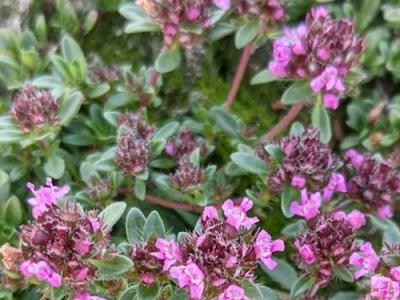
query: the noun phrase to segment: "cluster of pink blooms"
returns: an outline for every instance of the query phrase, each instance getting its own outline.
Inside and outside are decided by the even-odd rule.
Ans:
[[[59,108],[58,101],[49,92],[35,88],[32,84],[26,83],[22,90],[13,101],[11,109],[11,115],[18,124],[22,131],[26,132],[30,132],[35,129],[42,128],[47,125],[53,125],[57,120],[57,116]]]
[[[180,160],[178,164],[179,166],[177,170],[170,176],[171,182],[173,187],[183,192],[198,187],[205,179],[204,173],[202,169],[191,162],[186,158]]]
[[[164,150],[166,154],[172,158],[176,161],[179,161],[182,157],[190,155],[196,148],[200,149],[200,155],[203,157],[207,155],[207,148],[204,142],[201,138],[195,136],[190,129],[182,129],[179,133],[168,140]]]
[[[359,57],[365,46],[364,40],[356,35],[354,31],[354,25],[351,20],[343,19],[336,20],[331,17],[326,9],[322,7],[312,8],[307,16],[305,23],[300,25],[295,28],[286,28],[283,36],[274,41],[273,48],[273,60],[269,65],[269,69],[274,76],[301,79],[307,79],[311,80],[310,86],[313,92],[322,94],[324,106],[330,109],[336,109],[339,105],[339,97],[346,89],[343,79],[357,62]]]
[[[98,259],[102,257],[108,246],[108,233],[104,228],[101,221],[94,212],[85,213],[79,209],[76,204],[71,204],[67,201],[63,208],[58,204],[59,200],[65,196],[69,189],[68,187],[57,187],[52,184],[51,179],[47,179],[46,185],[35,190],[33,183],[28,185],[34,196],[28,200],[33,209],[34,220],[23,226],[20,236],[23,261],[20,266],[20,271],[24,277],[35,277],[39,280],[47,282],[50,286],[59,287],[63,284],[67,284],[74,290],[75,300],[82,300],[87,299],[98,300],[103,298],[88,296],[87,291],[90,283],[96,276],[97,268],[87,263],[87,259]]]
[[[307,228],[305,232],[297,236],[294,245],[297,252],[293,257],[299,267],[303,272],[312,276],[316,279],[314,285],[310,290],[310,295],[315,295],[319,288],[324,287],[328,284],[336,267],[343,267],[348,268],[358,257],[353,256],[358,249],[354,234],[365,224],[365,215],[354,209],[351,213],[347,214],[343,211],[339,211],[327,213],[322,213],[307,221]]]
[[[201,35],[190,29],[194,27],[202,29],[207,29],[211,27],[211,12],[212,0],[167,0],[163,1],[153,0],[136,0],[136,5],[143,9],[146,13],[160,25],[162,29],[164,37],[164,43],[166,47],[170,47],[175,42],[177,42],[189,50],[201,41]]]
[[[139,274],[143,283],[150,284],[157,280],[166,276],[176,282],[179,287],[187,289],[191,299],[206,299],[230,300],[234,299],[249,300],[239,283],[246,278],[251,280],[255,278],[254,271],[260,259],[269,269],[274,269],[277,264],[272,258],[272,253],[285,250],[283,240],[272,240],[271,236],[264,230],[259,231],[256,236],[254,232],[255,226],[259,219],[247,216],[248,211],[252,208],[253,204],[249,199],[245,198],[239,203],[235,203],[231,200],[227,200],[222,206],[224,218],[220,217],[216,207],[206,207],[201,217],[201,229],[188,234],[181,241],[167,240],[158,238],[155,242],[150,239],[146,245],[134,246],[134,261],[139,257],[137,248],[144,249],[148,252],[140,250],[140,266]],[[154,248],[157,248],[154,252],[149,252]]]
[[[391,164],[390,161],[380,160],[367,153],[361,154],[352,148],[345,153],[345,160],[350,179],[348,183],[348,190],[349,198],[357,201],[364,205],[367,209],[377,212],[382,219],[393,217],[393,200],[400,192],[400,172],[395,169]]]

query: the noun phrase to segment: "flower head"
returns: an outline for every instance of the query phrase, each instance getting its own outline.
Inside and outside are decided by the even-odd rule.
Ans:
[[[14,100],[11,109],[11,115],[19,125],[22,131],[26,132],[30,132],[38,128],[41,128],[47,125],[52,125],[56,123],[57,119],[57,114],[59,109],[59,105],[57,101],[49,92],[39,89],[28,83],[24,85],[22,90]]]
[[[375,275],[371,277],[370,284],[371,292],[370,290],[369,296],[373,298],[374,299],[390,300],[397,299],[400,297],[400,283],[391,279],[391,278],[385,276],[379,275]]]
[[[278,165],[278,169],[271,173],[268,180],[269,188],[274,192],[280,191],[287,183],[293,185],[293,181],[297,182],[301,178],[304,183],[303,187],[309,186],[313,191],[323,187],[328,183],[330,174],[338,165],[338,161],[333,154],[329,146],[321,142],[319,138],[319,132],[313,128],[308,128],[301,136],[289,136],[281,140],[280,144],[280,148],[284,155],[282,162]]]
[[[236,4],[237,11],[239,15],[247,15],[251,17],[257,17],[268,21],[272,23],[282,21],[284,17],[284,9],[282,5],[279,0],[238,0]]]
[[[310,87],[316,93],[322,93],[324,106],[328,108],[335,109],[339,106],[339,95],[347,90],[342,79],[356,63],[365,46],[364,40],[355,34],[353,23],[346,19],[340,19],[336,20],[331,17],[325,8],[321,7],[314,7],[308,14],[304,23],[293,29],[286,29],[283,36],[278,38],[273,45],[273,60],[269,66],[270,71],[276,76],[294,78],[306,78],[310,80]]]
[[[165,147],[165,153],[176,161],[178,161],[185,156],[189,156],[192,152],[198,148],[202,157],[207,155],[207,150],[203,140],[199,137],[195,137],[190,129],[182,129],[177,135],[169,139]]]
[[[179,168],[175,172],[175,173],[171,175],[171,182],[173,186],[183,192],[187,191],[189,189],[196,187],[202,183],[205,179],[204,173],[202,169],[189,161],[188,159],[184,158],[179,161]]]
[[[292,202],[290,206],[290,210],[293,214],[297,215],[302,216],[307,220],[312,218],[319,214],[319,209],[321,205],[321,196],[319,192],[313,193],[309,195],[307,191],[307,189],[303,189],[302,191],[301,189],[301,199],[300,203],[298,202]]]
[[[374,272],[378,266],[379,262],[379,258],[369,242],[366,242],[360,246],[360,252],[356,252],[351,255],[349,261],[352,266],[360,267],[355,273],[355,280],[371,272]]]
[[[347,164],[347,168],[350,175],[350,179],[347,186],[349,198],[357,201],[364,205],[367,208],[378,213],[381,218],[389,218],[393,215],[392,206],[393,198],[400,193],[400,173],[392,167],[388,161],[381,161],[366,153],[362,155],[353,150],[346,153]]]
[[[261,230],[256,239],[255,245],[254,246],[257,257],[262,260],[266,267],[271,270],[275,268],[278,264],[271,258],[273,253],[279,251],[284,251],[284,243],[281,239],[276,240],[272,240],[270,234],[264,230]]]
[[[232,200],[225,201],[222,207],[224,214],[227,220],[227,223],[237,229],[241,227],[248,229],[258,222],[258,218],[254,217],[248,217],[247,212],[252,208],[253,204],[248,198],[244,198],[239,205],[235,205]]]
[[[342,174],[338,173],[334,172],[336,173],[332,173],[330,180],[327,185],[324,189],[323,198],[324,200],[328,200],[332,198],[334,192],[340,192],[344,193],[347,192],[346,182],[345,178]]]

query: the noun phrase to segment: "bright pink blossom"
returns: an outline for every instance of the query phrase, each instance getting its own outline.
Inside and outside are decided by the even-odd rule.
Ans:
[[[150,273],[145,273],[140,276],[141,282],[142,282],[147,285],[150,285],[154,283],[155,281],[155,277]]]
[[[171,267],[171,266],[175,264],[181,260],[181,252],[179,247],[177,243],[173,240],[166,240],[158,238],[155,244],[156,248],[161,251],[149,253],[153,256],[159,259],[164,261],[163,270],[164,272],[168,271]]]
[[[249,198],[244,198],[239,205],[235,205],[232,200],[226,200],[222,206],[223,211],[226,218],[226,222],[238,230],[241,226],[247,229],[251,228],[254,224],[258,222],[258,217],[248,217],[246,213],[253,207],[253,203]]]
[[[189,264],[181,266],[172,267],[169,273],[171,277],[178,280],[178,285],[180,288],[187,287],[190,293],[190,297],[194,299],[201,299],[204,289],[204,274],[195,263],[189,263]]]
[[[223,293],[219,295],[218,300],[250,300],[246,295],[244,289],[239,286],[233,284],[228,287],[227,287]]]
[[[386,205],[378,208],[377,212],[378,216],[382,219],[386,219],[394,217],[393,216],[393,210],[391,206],[392,205]]]
[[[51,286],[56,287],[60,287],[62,283],[61,282],[61,276],[56,272],[44,261],[40,261],[36,263],[32,262],[31,260],[27,260],[21,264],[20,269],[21,273],[26,277],[29,277],[36,276],[39,280],[48,282]]]
[[[352,266],[361,267],[355,273],[355,279],[358,279],[363,276],[371,272],[374,272],[378,266],[379,262],[379,258],[369,242],[365,242],[367,243],[362,244],[360,248],[361,252],[356,252],[351,255],[349,261]]]
[[[294,244],[295,246],[298,250],[301,256],[304,260],[306,264],[310,265],[314,263],[316,261],[316,257],[311,245],[302,245],[302,247],[297,239]]]
[[[361,166],[364,160],[364,156],[354,149],[351,149],[347,150],[344,156],[345,156],[346,160],[349,160],[354,167],[357,168]]]
[[[218,219],[218,212],[216,208],[212,206],[207,206],[209,207],[205,207],[202,214],[201,219],[204,221],[215,219]]]
[[[307,191],[307,189],[303,189],[302,191],[301,189],[301,198],[300,202],[292,202],[290,206],[290,211],[294,214],[299,216],[303,216],[304,218],[308,220],[313,218],[314,217],[319,214],[319,209],[321,205],[321,196],[319,192],[313,193],[309,195]]]
[[[291,181],[291,185],[294,187],[299,188],[304,188],[305,184],[306,184],[306,180],[303,176],[299,176],[295,175],[295,177],[294,175]]]
[[[342,174],[338,173],[334,172],[336,173],[332,173],[330,180],[328,184],[324,189],[323,200],[328,200],[332,198],[334,192],[340,192],[344,193],[347,192],[346,182],[345,178]]]
[[[267,268],[271,270],[275,268],[278,264],[272,259],[272,255],[274,252],[283,251],[284,249],[284,244],[283,240],[277,239],[279,240],[272,240],[270,235],[266,230],[261,230],[256,239],[255,245],[254,246],[257,257],[259,259],[265,264]]]
[[[213,0],[213,4],[219,8],[223,10],[227,10],[230,9],[231,5],[231,1],[229,0]]]
[[[361,227],[366,223],[365,215],[359,211],[354,209],[351,213],[347,214],[343,211],[339,211],[335,212],[334,217],[337,220],[345,220],[350,223],[351,226],[353,230],[354,231],[358,230]]]
[[[393,267],[390,269],[390,273],[392,276],[396,281],[400,282],[400,266],[396,266],[398,267]]]
[[[328,108],[329,109],[336,110],[339,106],[339,98],[337,95],[330,93],[325,93],[323,96],[323,101],[324,107]]]
[[[46,185],[42,186],[35,190],[35,185],[31,183],[28,183],[27,186],[33,193],[34,197],[28,199],[28,203],[32,206],[32,212],[35,219],[39,218],[44,212],[48,211],[49,207],[57,203],[57,201],[65,196],[69,191],[69,187],[67,186],[62,187],[54,186],[51,178],[46,178]]]
[[[379,275],[373,275],[375,276],[371,277],[370,284],[371,291],[369,295],[371,297],[374,299],[386,300],[390,300],[399,299],[400,297],[400,283],[389,278],[385,276]]]

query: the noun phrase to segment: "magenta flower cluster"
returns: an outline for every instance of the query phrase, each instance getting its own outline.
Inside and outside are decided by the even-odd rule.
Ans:
[[[190,27],[196,27],[204,30],[211,27],[211,13],[210,8],[213,4],[211,0],[168,0],[164,1],[150,0],[139,0],[135,3],[141,8],[153,19],[161,26],[164,37],[164,45],[169,48],[175,42],[177,42],[187,49],[191,49],[200,42],[202,39],[201,35],[193,30],[189,30]]]
[[[331,109],[337,109],[339,105],[339,99],[341,95],[346,89],[343,79],[357,62],[360,55],[365,48],[365,44],[364,40],[356,35],[352,21],[345,19],[340,19],[336,20],[331,17],[326,9],[322,7],[315,7],[308,14],[305,22],[294,28],[286,28],[283,36],[274,41],[273,48],[273,59],[269,65],[269,69],[273,75],[280,77],[284,77],[296,79],[309,79],[311,88],[314,93],[321,93],[323,101],[325,107]]]
[[[29,278],[34,277],[41,281],[46,281],[50,286],[59,287],[64,284],[69,285],[73,290],[77,300],[88,299],[98,300],[102,298],[86,298],[89,283],[96,277],[97,268],[87,263],[87,259],[100,259],[108,245],[108,232],[104,229],[101,221],[94,212],[85,213],[79,209],[76,204],[71,204],[67,200],[63,207],[58,203],[68,191],[69,187],[58,187],[53,185],[51,179],[47,179],[46,185],[35,190],[33,184],[27,184],[35,196],[28,200],[33,209],[34,219],[31,223],[24,225],[20,235],[22,252],[24,259],[20,266],[21,275]]]
[[[268,269],[274,269],[278,263],[272,258],[273,252],[284,251],[284,244],[282,240],[273,240],[268,231],[262,230],[255,235],[254,230],[259,218],[247,216],[247,213],[251,210],[253,203],[245,197],[240,203],[235,203],[231,200],[227,200],[222,206],[223,218],[219,216],[218,210],[214,207],[206,207],[201,217],[201,228],[187,235],[178,242],[158,238],[155,242],[151,239],[144,245],[134,246],[134,261],[136,261],[138,248],[147,250],[147,254],[142,254],[141,266],[147,266],[147,270],[141,267],[137,270],[143,284],[150,284],[167,276],[171,280],[175,281],[179,287],[187,289],[191,299],[249,299],[240,285],[242,280],[246,278],[251,280],[255,278],[254,271],[260,259]],[[153,260],[158,260],[160,264]]]

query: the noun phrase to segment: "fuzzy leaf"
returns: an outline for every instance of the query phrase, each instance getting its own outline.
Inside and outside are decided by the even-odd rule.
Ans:
[[[126,231],[127,239],[130,244],[133,244],[144,241],[143,235],[144,227],[146,220],[145,216],[144,215],[138,208],[135,207],[130,209],[127,215],[126,220]]]
[[[174,46],[166,50],[163,50],[158,57],[155,63],[156,70],[161,73],[166,73],[170,72],[174,70],[179,66],[180,62],[180,52],[178,46]]]
[[[109,231],[113,228],[113,227],[119,220],[122,216],[127,206],[128,205],[124,202],[114,202],[106,207],[100,214],[99,216],[103,221]]]
[[[164,237],[165,233],[165,229],[164,224],[161,218],[161,217],[157,211],[152,211],[148,217],[145,223],[143,232],[144,234],[144,239],[147,240],[153,235],[159,237]]]
[[[236,152],[231,155],[231,158],[233,162],[241,168],[251,173],[259,175],[263,175],[267,173],[267,168],[265,162],[261,159],[256,156],[256,155],[243,152]]]
[[[294,83],[283,93],[282,98],[282,103],[288,105],[294,104],[305,100],[311,96],[312,94],[311,87],[310,89],[309,81],[298,81]]]
[[[317,101],[315,105],[314,106],[312,113],[312,125],[320,131],[320,136],[321,142],[325,143],[329,143],[332,137],[332,133],[329,115],[325,107],[324,108],[320,101]]]
[[[258,31],[258,25],[259,27],[258,19],[251,19],[253,20],[249,20],[238,29],[235,35],[235,45],[237,49],[240,49],[244,47],[249,43],[254,40],[257,35]]]
[[[103,259],[99,260],[93,259],[89,260],[90,263],[99,268],[99,271],[101,275],[111,276],[114,275],[119,275],[124,273],[133,267],[133,262],[127,257],[120,255],[114,255],[108,259]]]
[[[251,80],[251,85],[255,85],[267,83],[279,80],[279,78],[271,74],[271,73],[268,69],[264,69],[255,75]]]

